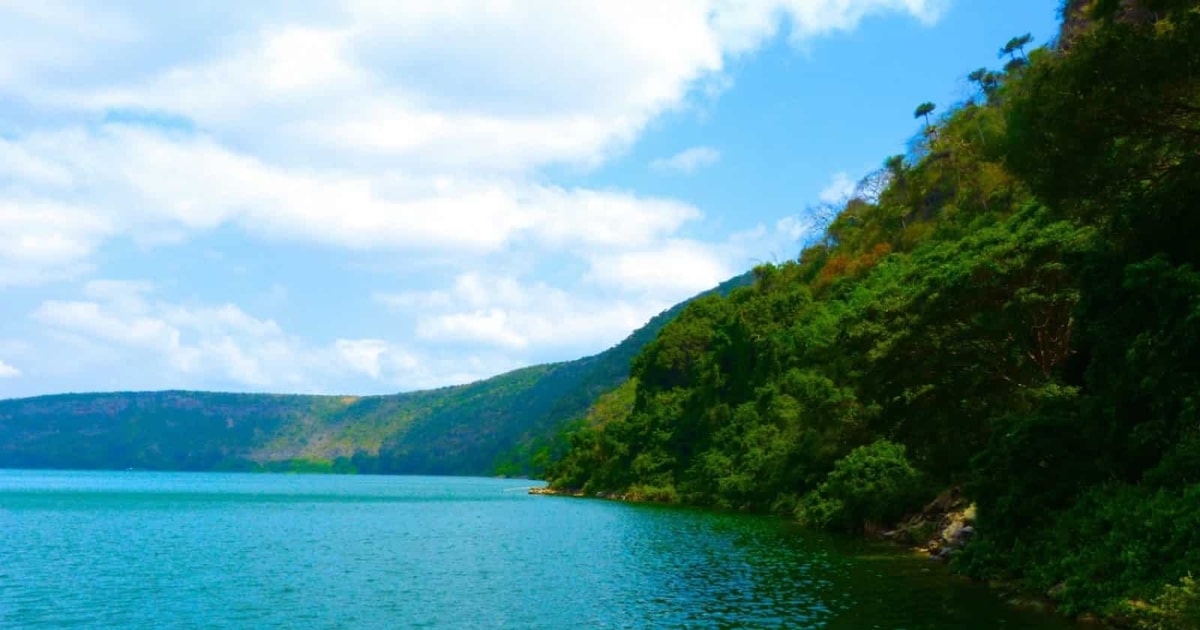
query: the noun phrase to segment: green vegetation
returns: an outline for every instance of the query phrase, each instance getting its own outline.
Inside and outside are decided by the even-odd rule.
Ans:
[[[529,367],[467,385],[391,396],[312,396],[191,392],[182,391],[61,395],[0,401],[0,467],[104,469],[206,470],[284,472],[538,475],[549,458],[565,451],[566,442],[553,442],[559,426],[582,418],[597,397],[628,379],[631,358],[682,308],[682,304],[659,315],[616,346],[600,354],[569,362]],[[732,279],[712,291],[723,294],[750,282],[749,274]]]
[[[1190,574],[1180,580],[1179,585],[1166,585],[1162,593],[1151,602],[1129,602],[1124,604],[1121,609],[1122,618],[1132,626],[1144,630],[1169,630],[1173,628],[1195,627],[1196,619],[1200,619],[1200,588]]]
[[[547,463],[564,455],[568,447],[562,428],[573,423],[577,424],[589,411],[589,407],[603,394],[629,379],[631,361],[658,333],[667,323],[676,317],[692,300],[711,295],[727,295],[735,289],[749,285],[753,280],[752,274],[746,273],[730,279],[657,315],[619,344],[602,353],[564,364],[581,373],[574,384],[557,397],[547,411],[538,416],[530,416],[527,409],[515,409],[522,419],[524,430],[514,441],[505,441],[512,446],[500,453],[495,470],[498,475],[542,477]]]
[[[1093,611],[1140,628],[1198,628],[1200,623],[1193,572],[1200,562],[1200,249],[1200,9],[1193,0],[1084,1],[1065,3],[1063,33],[1054,47],[1026,51],[1030,37],[1015,37],[1001,49],[1005,70],[971,72],[980,94],[925,125],[908,155],[888,159],[828,224],[823,238],[790,263],[757,267],[753,286],[694,301],[635,357],[631,380],[612,403],[562,437],[572,448],[547,470],[554,487],[646,499],[795,514],[812,525],[852,531],[895,522],[906,512],[917,512],[937,489],[960,485],[977,507],[976,535],[953,565],[970,576],[1014,582],[1052,596],[1067,614]],[[913,114],[931,117],[934,104],[924,103]]]
[[[1032,50],[1029,36],[1015,37],[1000,49],[1004,70],[977,69],[968,75],[980,93],[934,119],[935,104],[922,102],[913,113],[924,122],[907,155],[888,158],[826,225],[823,238],[789,263],[765,266],[661,315],[621,344],[593,358],[520,370],[471,385],[395,396],[348,398],[167,392],[62,396],[0,402],[0,466],[436,473],[537,474],[543,469],[554,487],[633,498],[792,514],[811,525],[854,532],[890,524],[922,507],[940,489],[959,485],[978,508],[975,535],[953,566],[974,577],[1012,582],[1053,597],[1067,614],[1095,611],[1115,621],[1143,628],[1200,628],[1200,595],[1192,576],[1200,561],[1200,210],[1200,11],[1193,0],[1069,0],[1056,46]]]
[[[905,446],[884,440],[879,440],[869,445],[858,447],[836,463],[825,479],[802,499],[795,513],[803,524],[832,529],[851,529],[869,524],[895,523],[911,508],[928,495],[921,472],[912,466],[906,455]]]

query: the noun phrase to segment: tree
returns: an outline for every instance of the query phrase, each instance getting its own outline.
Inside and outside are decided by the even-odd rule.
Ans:
[[[898,181],[903,175],[905,167],[903,155],[893,155],[885,160],[884,165],[887,170],[892,174],[892,181]]]
[[[933,128],[929,116],[937,108],[932,102],[924,102],[918,106],[914,112],[914,118],[924,117],[926,125],[926,133],[933,134]]]
[[[1024,51],[1024,47],[1033,41],[1033,36],[1028,33],[1018,37],[1014,37],[1008,41],[1004,47],[1000,49],[998,57],[1002,57],[1008,54],[1013,60],[1017,59],[1017,53],[1019,52],[1022,58],[1028,61]]]
[[[990,71],[986,73],[983,79],[983,86],[985,90],[989,92],[989,94],[993,93],[998,88],[1000,80],[1000,74]]]
[[[990,100],[999,84],[999,75],[985,68],[981,67],[972,72],[967,76],[968,80],[978,85],[985,98]]]
[[[978,68],[967,75],[967,80],[979,86],[979,90],[983,95],[986,100],[990,100],[992,92],[995,90],[998,80],[995,73],[988,70],[988,68]]]
[[[925,118],[925,133],[929,134],[930,138],[936,140],[936,131],[934,131],[934,125],[929,119],[929,115],[932,114],[937,107],[934,103],[925,102],[918,105],[916,112],[912,112],[912,118]]]
[[[985,88],[984,80],[987,76],[989,71],[984,67],[980,67],[969,74],[967,79],[979,85],[981,89],[986,91]]]

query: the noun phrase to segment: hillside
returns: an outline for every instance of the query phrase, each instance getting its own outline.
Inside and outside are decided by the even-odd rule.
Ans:
[[[661,313],[610,350],[574,361],[529,367],[467,385],[394,395],[357,397],[219,393],[178,391],[69,394],[0,401],[0,467],[107,469],[210,470],[284,470],[428,474],[493,474],[499,455],[505,453],[505,470],[511,474],[531,473],[527,446],[584,413],[599,394],[627,380],[630,360],[687,302]],[[732,279],[712,290],[723,294],[750,281],[749,273]]]
[[[931,102],[916,107],[922,127],[908,154],[887,159],[829,223],[824,239],[790,263],[757,267],[754,286],[693,302],[634,359],[631,384],[609,396],[565,436],[570,451],[547,470],[553,487],[564,490],[789,514],[810,526],[856,532],[882,532],[921,510],[942,490],[960,488],[978,516],[951,564],[964,573],[1046,594],[1068,614],[1094,611],[1121,625],[1146,628],[1200,628],[1200,591],[1192,578],[1200,562],[1200,252],[1197,246],[1200,190],[1200,7],[1187,0],[1065,2],[1065,29],[1057,45],[1028,51],[1029,37],[1016,37],[1003,47],[1004,70],[970,72],[978,94],[935,120]]]

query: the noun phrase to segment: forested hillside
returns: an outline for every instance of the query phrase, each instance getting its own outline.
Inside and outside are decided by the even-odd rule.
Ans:
[[[602,353],[573,361],[525,368],[468,385],[389,396],[315,396],[172,391],[71,394],[0,401],[0,467],[107,469],[208,470],[253,470],[444,474],[493,474],[503,454],[503,473],[529,474],[541,471],[533,460],[545,461],[552,451],[549,439],[561,425],[582,416],[600,394],[627,380],[631,358],[683,307],[682,303],[658,315],[619,344]],[[722,294],[751,282],[749,273],[732,279],[712,290]]]
[[[976,535],[952,564],[971,576],[1016,583],[1056,599],[1066,613],[1093,611],[1137,627],[1200,628],[1200,594],[1189,573],[1200,571],[1200,127],[1200,12],[1195,1],[1168,0],[1067,2],[1060,41],[1033,51],[1028,37],[1016,37],[1000,50],[1004,69],[970,72],[978,94],[935,120],[935,104],[921,104],[914,113],[922,128],[908,154],[888,158],[827,225],[823,241],[805,250],[796,261],[756,268],[754,286],[694,301],[637,355],[630,380],[569,433],[570,451],[548,470],[553,487],[636,498],[788,513],[813,526],[859,531],[895,523],[947,487],[960,486],[977,508]]]

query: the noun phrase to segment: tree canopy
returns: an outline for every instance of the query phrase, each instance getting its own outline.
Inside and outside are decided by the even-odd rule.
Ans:
[[[1153,627],[1198,627],[1200,593],[1187,575],[1200,565],[1200,295],[1200,210],[1200,12],[1192,2],[1125,2],[1116,14],[1097,3],[1061,47],[1024,51],[1031,37],[1015,37],[1000,50],[1011,60],[1003,73],[979,69],[969,75],[986,96],[951,110],[909,155],[886,160],[876,192],[849,198],[818,241],[793,261],[755,268],[753,286],[693,302],[637,355],[618,411],[571,428],[568,453],[548,470],[554,486],[647,499],[790,513],[813,525],[852,530],[917,510],[939,489],[958,485],[978,507],[978,534],[954,565],[973,576],[1011,580],[1054,596],[1066,612],[1099,611],[1113,620]],[[933,103],[923,103],[913,114],[932,129]]]

